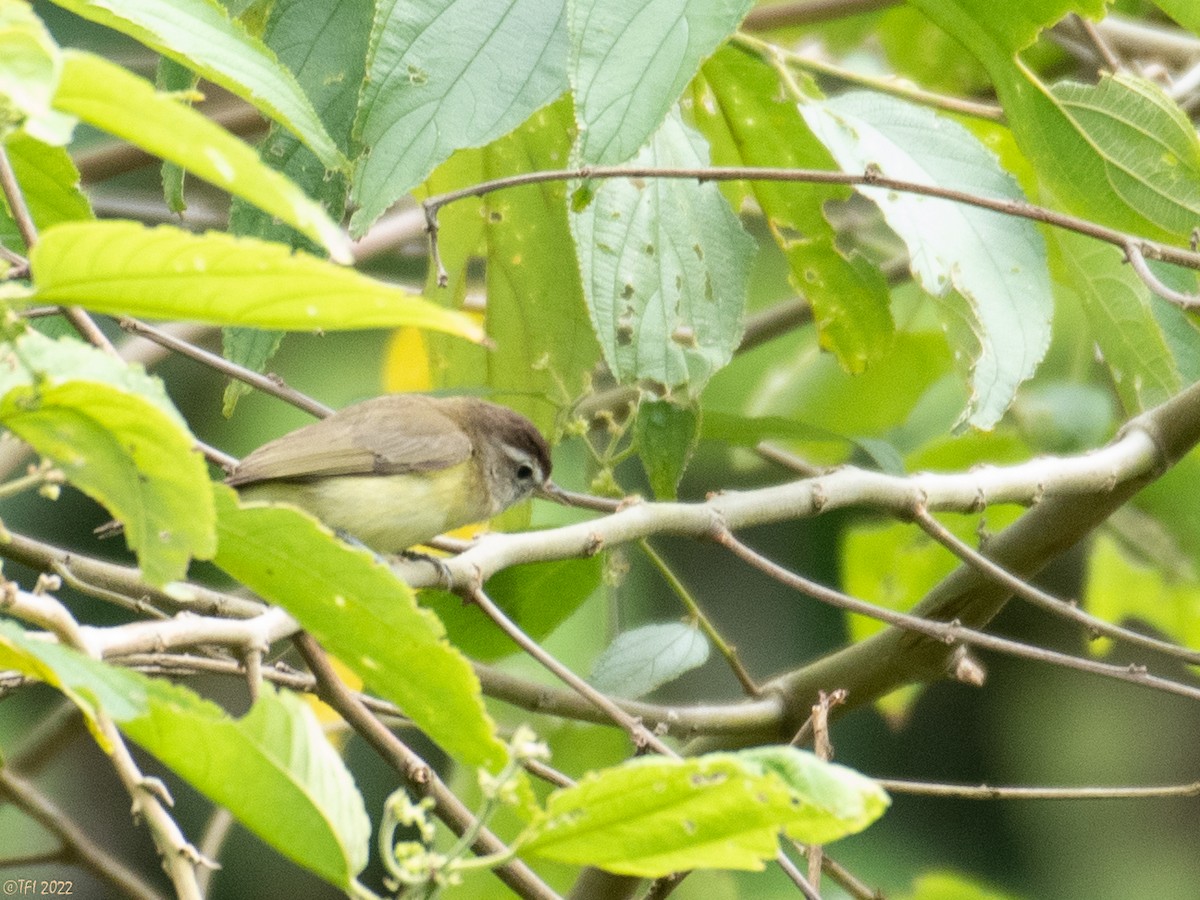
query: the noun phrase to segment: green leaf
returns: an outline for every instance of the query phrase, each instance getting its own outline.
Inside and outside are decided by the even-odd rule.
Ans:
[[[813,754],[790,746],[764,746],[741,751],[738,755],[742,762],[760,765],[763,771],[775,774],[791,789],[798,804],[794,819],[787,824],[786,831],[793,839],[812,844],[824,844],[861,831],[881,816],[890,802],[886,793],[872,780],[845,766],[824,761]]]
[[[121,730],[215,803],[228,809],[241,823],[281,853],[335,885],[348,889],[367,862],[371,825],[353,779],[307,705],[293,694],[264,684],[251,710],[238,721],[187,688],[94,661],[68,648],[32,639],[12,623],[0,623],[0,665],[26,672],[61,689],[91,717],[98,707],[112,717]]]
[[[367,150],[355,171],[351,197],[359,207],[352,220],[352,232],[360,236],[392,203],[422,181],[456,149],[481,146],[505,134],[566,89],[566,3],[540,0],[469,2],[446,0],[421,4],[384,0],[377,5],[371,40],[366,79],[360,99],[355,134]]]
[[[1196,215],[1185,212],[1196,202],[1196,136],[1174,103],[1147,82],[1125,76],[1105,79],[1098,87],[1065,87],[1062,96],[1044,86],[1016,55],[1034,41],[1040,31],[1074,11],[1098,20],[1106,13],[1104,0],[1026,0],[1017,7],[983,0],[912,0],[913,4],[970,49],[988,70],[1019,146],[1056,199],[1072,212],[1111,227],[1169,241],[1186,240]],[[1165,196],[1173,188],[1178,195]]]
[[[70,130],[69,120],[51,110],[51,101],[61,73],[61,55],[57,46],[29,4],[17,2],[0,3],[0,139],[13,126],[22,126],[31,137],[59,146],[67,141]]]
[[[1055,85],[1051,92],[1054,100],[1102,163],[1106,184],[1125,205],[1154,224],[1155,232],[1179,237],[1189,235],[1200,215],[1200,139],[1186,115],[1157,84],[1131,75],[1103,76],[1096,86],[1068,82]]]
[[[495,574],[484,584],[488,596],[533,639],[540,641],[548,636],[583,604],[601,584],[603,557],[598,555],[582,559],[571,559],[511,566]],[[442,621],[452,644],[474,659],[493,660],[517,653],[519,649],[504,633],[490,624],[475,605],[464,604],[458,596],[439,591],[422,591],[420,603],[434,611]]]
[[[701,417],[699,407],[695,404],[680,405],[669,401],[643,401],[638,407],[634,428],[635,439],[639,457],[645,469],[655,498],[662,500],[677,499],[677,487],[699,439]]]
[[[1200,9],[1190,0],[1156,0],[1156,5],[1164,12],[1181,25],[1187,28],[1195,34],[1200,34]]]
[[[650,4],[640,0],[574,0],[569,21],[571,49],[571,81],[580,129],[578,156],[586,164],[616,164],[631,158],[659,127],[698,67],[736,28],[753,4],[752,0],[669,0]]]
[[[54,99],[56,107],[178,165],[218,187],[243,198],[305,234],[327,248],[334,257],[344,262],[350,261],[349,241],[320,205],[313,201],[288,179],[263,164],[256,151],[189,106],[155,90],[151,83],[97,56],[79,52],[66,53],[63,76]]]
[[[312,105],[289,71],[280,65],[269,49],[249,33],[214,0],[171,0],[170,4],[156,0],[55,0],[56,4],[84,18],[130,36],[158,52],[190,68],[254,106],[269,118],[280,122],[300,138],[331,169],[340,169],[349,165],[326,132]]]
[[[199,76],[186,67],[166,57],[160,57],[156,73],[155,88],[160,92],[177,93],[177,98],[183,102],[190,103],[198,96],[196,92]],[[164,161],[161,167],[161,177],[165,204],[173,213],[182,214],[187,208],[184,192],[186,171],[176,163]]]
[[[881,788],[862,776],[793,748],[773,748],[774,753],[719,753],[686,759],[643,757],[613,768],[589,774],[576,785],[550,794],[545,813],[517,842],[522,852],[570,863],[592,865],[617,873],[654,878],[676,871],[700,868],[758,870],[776,853],[781,829],[794,836],[813,835],[824,840],[863,829],[882,813],[888,801]]]
[[[622,384],[646,380],[670,389],[683,388],[687,397],[697,396],[711,375],[728,362],[739,341],[749,268],[755,247],[715,185],[656,178],[642,183],[618,178],[599,185],[594,201],[583,212],[571,214],[570,220],[583,276],[584,289],[594,328],[609,367]],[[632,162],[636,166],[696,168],[709,164],[701,139],[674,113]]]
[[[363,80],[373,4],[368,0],[338,0],[315,5],[307,0],[280,0],[272,4],[262,39],[294,73],[330,134],[344,153],[348,151],[358,92]],[[318,158],[289,132],[274,124],[260,149],[263,160],[321,204],[335,221],[343,221],[349,183],[342,173],[329,173]],[[320,255],[317,246],[285,223],[236,197],[230,211],[230,233],[273,240]],[[223,353],[229,360],[256,371],[263,371],[282,341],[282,332],[228,327],[223,334]],[[231,415],[238,398],[251,389],[240,380],[230,379],[225,390],[224,415]]]
[[[1154,313],[1151,296],[1144,283],[1125,262],[1119,249],[1079,235],[1055,230],[1051,244],[1057,264],[1065,274],[1065,281],[1079,298],[1106,366],[1126,410],[1135,413],[1158,405],[1177,392],[1183,382],[1161,326]]]
[[[637,699],[705,663],[710,655],[710,645],[704,634],[696,627],[681,623],[663,623],[644,626],[620,633],[595,661],[590,680],[597,689],[605,693],[631,699]]]
[[[848,372],[858,373],[883,356],[891,344],[893,333],[887,284],[879,270],[857,255],[846,256],[837,248],[835,231],[823,214],[826,203],[851,196],[847,187],[755,181],[748,185],[770,225],[774,238],[788,258],[793,286],[811,303],[823,347],[834,352]],[[726,46],[704,65],[693,110],[697,123],[713,145],[713,163],[721,165],[829,169],[835,165],[829,153],[804,122],[794,101],[783,90],[776,72],[755,55]],[[727,140],[713,140],[717,133],[727,134]]]
[[[1044,240],[1031,222],[935,198],[865,187],[861,192],[879,206],[890,226],[908,245],[911,270],[926,291],[939,297],[954,289],[963,299],[972,338],[955,350],[974,356],[967,419],[982,430],[994,426],[1010,404],[1020,383],[1032,375],[1049,345],[1052,301]],[[854,92],[831,101],[803,103],[801,113],[846,171],[864,171],[873,165],[889,176],[1003,199],[1023,198],[1015,181],[1000,168],[994,156],[965,128],[924,108],[878,94]]]
[[[589,320],[567,219],[566,186],[562,181],[492,193],[484,199],[483,212],[487,273],[486,330],[497,346],[484,354],[482,374],[474,368],[459,375],[485,382],[507,404],[520,411],[547,432],[554,428],[555,407],[546,400],[561,402],[582,395],[590,386],[587,380],[601,354]],[[492,143],[482,151],[483,177],[489,179],[521,172],[555,168],[569,153],[572,122],[568,97],[541,110],[511,134]]]
[[[412,591],[370,552],[346,546],[309,515],[286,505],[238,504],[231,489],[215,485],[219,543],[214,562],[260,596],[290,612],[321,644],[381,696],[397,704],[431,739],[462,764],[497,770],[504,764],[506,751],[484,709],[479,684],[466,659],[446,642],[444,629],[434,614],[417,606]]]
[[[144,579],[157,586],[184,576],[190,557],[209,558],[215,550],[214,517],[206,466],[184,424],[169,402],[160,382],[147,376],[140,366],[129,366],[73,339],[54,340],[30,331],[4,347],[5,364],[0,374],[0,423],[57,464],[72,484],[107,507],[124,526],[127,543],[137,554]]]
[[[471,318],[436,306],[405,290],[274,243],[213,233],[194,235],[170,226],[147,228],[132,222],[106,221],[82,224],[68,222],[45,231],[30,256],[37,301],[56,304],[76,304],[99,312],[290,330],[332,330],[411,326],[440,330],[476,341],[483,336]]]
[[[23,132],[17,132],[6,138],[5,148],[33,220],[39,231],[61,222],[92,219],[93,215],[88,200],[79,188],[80,175],[66,149],[49,145]],[[0,208],[7,209],[6,202],[0,197]]]

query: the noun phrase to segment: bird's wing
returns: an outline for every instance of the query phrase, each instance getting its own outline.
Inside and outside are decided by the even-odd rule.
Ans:
[[[472,450],[469,438],[456,423],[438,411],[436,401],[418,395],[387,395],[348,407],[327,418],[298,429],[260,447],[244,458],[226,482],[235,487],[270,480],[300,480],[339,475],[382,475],[447,468],[468,459]]]

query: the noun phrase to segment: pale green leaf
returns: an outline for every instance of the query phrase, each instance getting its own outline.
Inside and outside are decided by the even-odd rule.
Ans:
[[[649,381],[670,389],[682,388],[687,396],[696,396],[713,373],[728,362],[741,337],[743,311],[749,267],[755,248],[716,186],[669,179],[653,179],[640,183],[618,178],[596,185],[594,200],[570,217],[591,318],[609,367],[622,383]],[[708,165],[707,154],[699,137],[673,113],[632,163],[637,166],[694,168]]]
[[[59,79],[62,65],[59,49],[29,4],[9,1],[0,4],[0,138],[14,126],[22,126],[29,135],[50,144],[61,145],[68,139],[72,124],[68,118],[52,111],[51,101]]]
[[[155,90],[151,83],[104,59],[84,52],[66,53],[63,75],[54,99],[55,107],[179,166],[218,187],[243,198],[317,241],[342,263],[350,260],[349,240],[318,204],[280,173],[264,165],[257,152],[194,109],[171,96]]]
[[[920,875],[914,882],[912,891],[899,894],[897,900],[1019,900],[1017,895],[992,889],[956,873],[942,872],[930,872]]]
[[[0,655],[4,668],[18,668],[63,690],[90,716],[98,708],[113,718],[119,729],[282,854],[334,884],[348,889],[369,858],[370,822],[353,779],[308,706],[293,694],[262,684],[257,701],[243,718],[236,720],[189,689],[92,660],[68,648],[29,638],[13,624],[0,622]]]
[[[89,202],[79,187],[80,176],[66,149],[44,143],[23,131],[16,131],[4,141],[4,147],[35,226],[41,230],[60,222],[93,218]],[[0,240],[13,249],[24,247],[24,243],[9,213],[6,200],[0,195]]]
[[[732,33],[753,4],[752,0],[661,0],[652,4],[639,0],[578,0],[572,3],[569,26],[571,47],[571,81],[580,129],[578,152],[582,161],[589,164],[616,164],[631,158],[658,128],[701,63]]]
[[[46,230],[30,255],[37,301],[56,304],[76,304],[99,312],[290,330],[329,330],[410,326],[444,331],[478,341],[483,335],[470,317],[438,307],[407,291],[275,243],[214,233],[195,235],[170,226],[147,228],[134,222],[106,221],[82,224],[68,223]]]
[[[130,36],[154,50],[190,68],[248,102],[295,133],[331,169],[341,169],[347,165],[295,78],[258,39],[252,36],[214,0],[58,0],[56,4],[80,16]]]
[[[58,465],[71,483],[107,507],[124,526],[127,543],[137,553],[145,580],[160,585],[183,576],[191,557],[208,558],[215,549],[214,516],[206,467],[188,431],[156,379],[81,342],[65,338],[55,341],[30,331],[3,347],[5,362],[0,379],[0,423]]]
[[[1155,0],[1157,6],[1182,26],[1189,29],[1193,34],[1200,35],[1200,8],[1191,0]]]
[[[991,428],[1011,403],[1019,384],[1031,376],[1049,346],[1052,302],[1044,241],[1033,223],[944,200],[866,187],[861,192],[879,206],[890,226],[908,245],[911,271],[928,293],[939,297],[954,289],[963,299],[974,346],[958,346],[958,353],[973,355],[968,419],[979,428]],[[942,186],[1002,199],[1022,199],[1019,187],[999,166],[994,156],[965,128],[926,109],[882,95],[855,92],[827,102],[805,101],[800,111],[846,172],[876,167],[889,177]]]
[[[867,778],[793,748],[773,748],[773,753],[719,753],[687,759],[644,757],[587,776],[574,786],[556,791],[548,798],[545,816],[534,823],[517,842],[523,852],[577,864],[594,865],[615,873],[657,878],[671,872],[697,868],[759,870],[776,853],[781,830],[803,839],[828,840],[863,829],[882,814],[888,802],[886,794]]]
[[[632,699],[638,698],[704,664],[709,657],[710,645],[704,634],[696,627],[681,623],[659,623],[640,627],[620,633],[595,661],[590,679],[593,685],[604,693]]]
[[[330,652],[381,696],[393,702],[431,739],[461,763],[497,770],[507,754],[483,705],[479,683],[467,660],[446,641],[444,629],[434,614],[417,606],[412,590],[370,552],[345,545],[307,514],[286,505],[238,504],[231,489],[216,485],[219,546],[214,562],[265,599],[286,609]]]
[[[355,134],[367,150],[355,171],[352,198],[359,207],[351,223],[355,234],[360,234],[397,199],[421,182],[456,149],[480,146],[505,134],[566,89],[566,4],[560,0],[487,0],[480,2],[445,0],[421,4],[384,0],[377,7]]]

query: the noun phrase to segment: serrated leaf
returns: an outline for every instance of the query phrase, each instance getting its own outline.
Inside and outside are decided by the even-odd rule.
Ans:
[[[674,500],[677,496],[677,487],[699,439],[701,416],[699,407],[694,404],[682,405],[667,401],[647,401],[639,403],[634,426],[635,442],[639,457],[646,471],[654,497],[661,500]]]
[[[841,186],[755,181],[748,186],[770,224],[773,237],[787,256],[793,286],[811,303],[822,346],[834,352],[847,372],[859,373],[883,356],[890,346],[894,332],[886,282],[879,270],[857,255],[844,255],[836,243],[836,232],[824,215],[825,203],[850,197],[850,190]],[[827,169],[834,165],[829,152],[813,134],[779,81],[778,74],[758,57],[733,47],[724,47],[704,65],[693,109],[696,122],[713,144],[713,164]],[[712,141],[715,134],[726,134],[726,140]]]
[[[928,293],[939,297],[954,289],[963,299],[976,347],[960,346],[959,352],[975,355],[971,376],[972,393],[966,418],[983,430],[994,426],[1011,402],[1020,383],[1032,375],[1049,345],[1052,302],[1044,241],[1033,223],[934,198],[865,187],[861,192],[879,206],[890,226],[908,245],[912,273]],[[1020,189],[976,138],[959,125],[924,108],[878,94],[854,92],[831,101],[803,103],[801,113],[846,171],[862,171],[874,166],[890,177],[959,189],[974,194],[1007,199],[1022,199]]]
[[[592,865],[622,874],[650,877],[696,868],[758,870],[776,853],[780,832],[813,834],[831,841],[833,835],[858,832],[881,814],[889,801],[874,783],[839,766],[814,760],[816,765],[796,758],[812,756],[794,748],[775,748],[775,754],[719,753],[687,759],[644,757],[587,776],[574,786],[553,792],[547,800],[546,813],[517,842],[523,852],[571,863]]]
[[[209,558],[215,549],[214,518],[206,466],[185,426],[167,398],[160,382],[147,376],[139,366],[129,366],[73,339],[53,340],[31,330],[3,347],[5,364],[0,372],[0,423],[57,464],[71,483],[99,502],[124,524],[127,543],[137,554],[144,579],[157,586],[184,576],[190,558]]]
[[[710,655],[710,645],[704,634],[696,627],[681,623],[663,623],[639,627],[620,633],[595,661],[590,681],[599,691],[631,699],[637,699],[705,663]]]
[[[788,746],[762,746],[741,751],[738,756],[742,762],[760,765],[764,771],[774,773],[793,791],[798,804],[794,819],[786,827],[787,834],[794,839],[811,844],[825,844],[863,830],[882,815],[890,802],[886,793],[872,780],[845,766],[822,760],[812,753]]]
[[[566,4],[558,0],[549,4],[541,0],[471,2],[448,0],[419,4],[385,0],[377,5],[365,80],[354,134],[367,149],[354,174],[352,198],[359,207],[352,220],[353,233],[360,236],[393,202],[421,182],[456,149],[481,146],[505,134],[566,89]]]
[[[756,247],[714,185],[655,178],[644,182],[618,179],[599,184],[592,204],[570,217],[592,323],[610,368],[622,383],[646,380],[670,389],[682,388],[687,397],[696,397],[712,374],[727,363],[740,339],[748,271]],[[670,115],[645,149],[632,160],[635,166],[690,168],[707,166],[708,160],[702,141],[676,114]]]
[[[188,67],[254,106],[268,117],[283,124],[309,146],[329,169],[340,169],[349,165],[327,133],[308,99],[289,71],[278,63],[273,53],[213,0],[171,0],[170,4],[155,0],[53,0],[58,5],[82,17],[128,35],[152,49]]]
[[[370,552],[346,546],[309,515],[287,505],[239,504],[231,489],[215,484],[219,543],[213,562],[265,599],[286,609],[329,651],[381,696],[397,704],[429,737],[462,764],[498,770],[505,762],[506,749],[496,736],[495,725],[484,710],[479,683],[467,660],[446,641],[444,628],[434,614],[417,606],[412,590]]]
[[[212,232],[197,236],[170,226],[147,228],[131,221],[61,224],[44,232],[30,256],[36,301],[57,304],[76,304],[98,312],[290,330],[341,330],[409,325],[444,331],[474,340],[482,338],[480,328],[467,316],[440,308],[405,290],[274,243]]]
[[[255,150],[189,106],[155,90],[153,84],[100,57],[72,50],[66,54],[63,75],[53,102],[56,108],[174,163],[219,188],[243,198],[313,239],[343,263],[351,260],[348,239],[322,208],[282,175],[264,164]]]
[[[63,690],[90,716],[98,707],[112,717],[122,731],[218,805],[225,807],[245,826],[283,854],[334,884],[348,889],[367,862],[371,825],[355,782],[308,707],[293,694],[262,684],[258,698],[248,713],[237,721],[187,688],[100,663],[65,647],[30,639],[15,624],[0,622],[0,666],[22,670]]]
[[[1179,215],[1177,201],[1190,208],[1196,195],[1195,177],[1192,151],[1178,158],[1179,173],[1164,171],[1159,148],[1195,143],[1196,139],[1175,104],[1145,82],[1109,80],[1107,86],[1082,90],[1094,100],[1104,95],[1104,105],[1117,101],[1107,112],[1121,111],[1117,116],[1087,114],[1080,120],[1016,55],[1034,41],[1039,32],[1073,11],[1097,20],[1105,14],[1104,0],[1025,0],[1019,6],[992,3],[987,0],[912,0],[912,4],[969,48],[986,67],[1019,146],[1055,199],[1071,212],[1117,229],[1169,241],[1185,241],[1195,221]],[[1162,196],[1161,187],[1181,178],[1184,188],[1179,198]],[[1119,130],[1134,141],[1112,140]]]
[[[571,79],[580,131],[577,153],[586,164],[616,164],[631,158],[658,128],[701,63],[731,34],[754,3],[750,0],[671,0],[649,3],[638,0],[578,0],[572,3],[569,25],[571,48]]]
[[[1184,112],[1157,84],[1134,76],[1122,74],[1113,76],[1104,75],[1096,86],[1067,82],[1055,85],[1052,90],[1053,99],[1102,163],[1106,184],[1124,204],[1151,222],[1162,233],[1178,236],[1189,235],[1200,216],[1200,139]]]

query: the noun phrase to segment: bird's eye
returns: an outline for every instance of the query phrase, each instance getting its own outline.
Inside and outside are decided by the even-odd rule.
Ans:
[[[522,481],[531,479],[533,477],[534,473],[533,467],[527,463],[523,463],[517,466],[516,472],[517,478]]]

